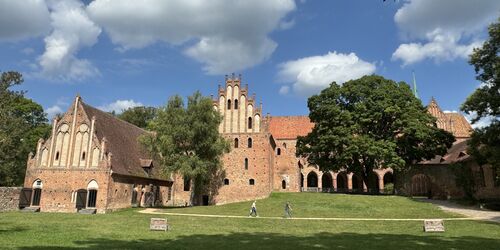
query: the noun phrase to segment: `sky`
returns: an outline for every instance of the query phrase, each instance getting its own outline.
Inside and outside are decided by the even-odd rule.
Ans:
[[[412,70],[415,74],[419,96],[425,106],[433,96],[444,111],[458,112],[461,104],[479,85],[473,67],[468,64],[468,55],[487,38],[487,26],[498,18],[500,11],[500,0],[397,0],[393,1],[363,0],[338,1],[318,0],[254,0],[250,1],[216,0],[98,0],[90,1],[68,0],[64,1],[42,0],[0,0],[0,71],[20,71],[26,80],[18,89],[27,90],[26,95],[42,105],[50,117],[66,111],[78,93],[86,103],[106,111],[120,112],[126,108],[140,105],[163,106],[171,95],[187,96],[199,89],[204,95],[217,95],[218,84],[224,84],[225,75],[242,74],[242,81],[263,105],[263,113],[274,115],[308,115],[307,98],[325,88],[334,81],[338,84],[370,74],[377,74],[396,81],[403,81],[412,84]]]

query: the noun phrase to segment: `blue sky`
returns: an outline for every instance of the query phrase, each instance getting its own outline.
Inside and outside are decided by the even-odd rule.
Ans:
[[[26,82],[20,88],[28,91],[27,95],[42,105],[50,115],[66,110],[78,92],[86,103],[107,110],[116,110],[140,104],[154,106],[163,105],[171,94],[186,96],[199,89],[205,95],[216,94],[218,84],[223,84],[225,74],[242,74],[243,81],[263,104],[264,113],[275,115],[303,115],[308,113],[306,105],[307,97],[325,87],[332,81],[339,83],[368,74],[378,74],[397,81],[412,82],[412,69],[416,74],[419,94],[425,105],[433,95],[444,110],[454,111],[478,85],[473,69],[467,62],[467,55],[487,37],[487,25],[498,17],[500,2],[487,0],[479,1],[460,0],[364,1],[295,1],[290,0],[272,1],[182,1],[178,0],[114,1],[86,1],[0,0],[0,71],[15,70],[23,73]]]

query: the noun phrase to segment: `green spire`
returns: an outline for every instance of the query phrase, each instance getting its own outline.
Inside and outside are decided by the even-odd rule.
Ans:
[[[416,79],[414,71],[412,71],[413,79],[413,92],[415,97],[418,98],[419,98],[417,88]]]

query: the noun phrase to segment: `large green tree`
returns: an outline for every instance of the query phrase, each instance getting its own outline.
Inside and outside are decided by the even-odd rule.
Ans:
[[[297,155],[307,158],[310,163],[318,165],[321,170],[336,170],[345,169],[360,174],[366,183],[373,186],[369,177],[373,169],[390,167],[396,171],[404,169],[424,159],[430,159],[438,155],[444,155],[455,139],[451,134],[435,126],[436,119],[429,114],[418,98],[414,97],[409,86],[403,82],[398,83],[380,76],[372,75],[347,82],[340,86],[335,83],[308,99],[309,117],[315,125],[311,132],[306,136],[298,138],[297,149]]]
[[[29,152],[35,150],[38,139],[46,137],[50,131],[50,127],[47,123],[46,115],[41,106],[30,99],[24,97],[25,92],[11,90],[12,86],[20,85],[23,81],[22,75],[17,72],[2,72],[0,79],[0,186],[9,186],[22,184],[26,168],[26,164]]]
[[[141,138],[141,141],[152,154],[155,160],[163,169],[165,173],[179,174],[190,180],[192,188],[191,204],[199,204],[202,193],[208,190],[216,190],[215,186],[220,185],[220,177],[222,172],[222,156],[225,152],[229,152],[229,143],[218,133],[218,127],[223,117],[214,109],[212,100],[197,92],[188,97],[187,108],[180,96],[172,96],[165,107],[160,107],[157,111],[157,116],[150,122],[148,127],[153,133]]]
[[[492,123],[483,128],[475,129],[469,142],[469,150],[474,157],[482,164],[490,164],[497,169],[496,183],[500,185],[500,59],[499,55],[500,41],[500,17],[497,21],[489,26],[489,39],[479,48],[475,48],[471,54],[469,63],[474,66],[477,75],[476,78],[481,82],[481,86],[470,95],[462,106],[462,110],[471,115],[476,115],[472,120],[472,124],[476,123],[481,119],[490,119]]]
[[[119,118],[137,126],[141,128],[146,129],[149,121],[153,120],[156,116],[157,110],[155,107],[150,107],[140,106],[136,107],[133,107],[126,110],[117,116]]]

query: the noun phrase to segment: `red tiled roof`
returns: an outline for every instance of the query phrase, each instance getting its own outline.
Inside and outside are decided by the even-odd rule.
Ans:
[[[279,139],[295,139],[299,136],[304,136],[308,134],[313,129],[314,125],[310,120],[308,116],[274,116],[269,118],[269,129],[274,138]]]
[[[426,160],[418,163],[421,164],[425,165],[446,164],[450,164],[452,163],[464,161],[470,158],[470,155],[467,154],[467,141],[460,141],[462,142],[455,143],[449,148],[445,156],[437,156],[434,158],[430,160]]]

